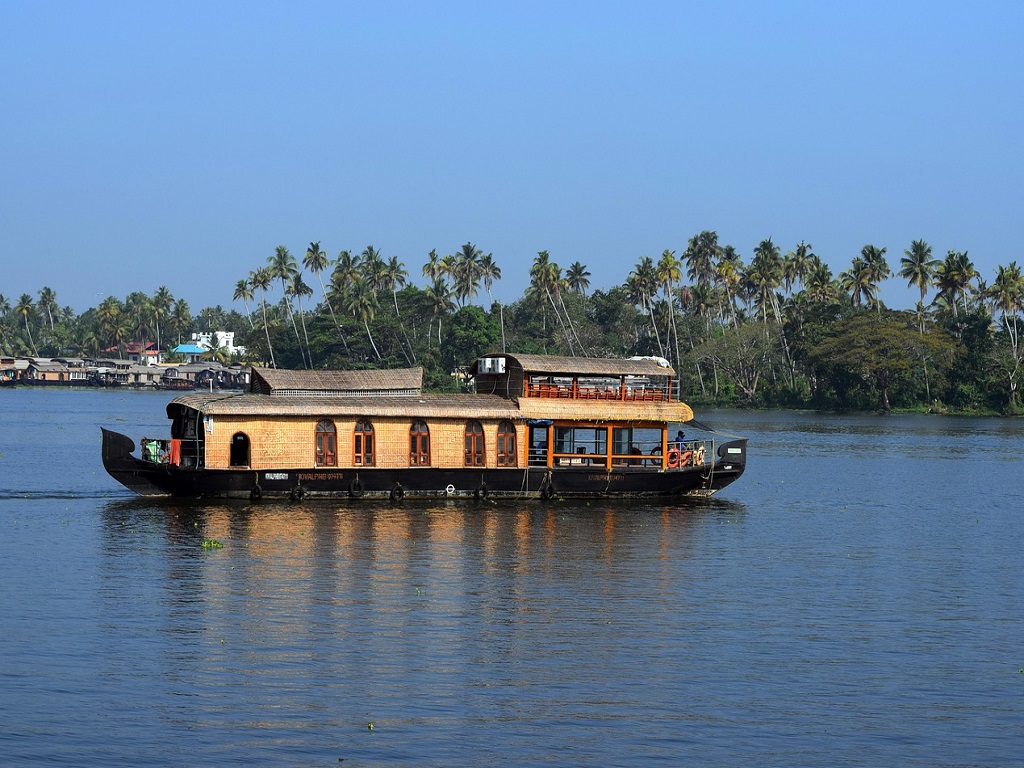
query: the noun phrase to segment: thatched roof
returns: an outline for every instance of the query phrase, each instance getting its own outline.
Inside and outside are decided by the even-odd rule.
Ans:
[[[422,389],[423,368],[377,370],[331,371],[300,371],[253,367],[250,387],[252,392],[277,396],[304,395],[327,396],[364,395],[371,392],[383,394],[418,394]]]
[[[651,358],[637,359],[616,359],[556,356],[529,354],[519,354],[497,353],[483,357],[503,357],[522,368],[527,374],[538,373],[549,375],[581,376],[619,376],[626,375],[649,376],[675,376],[674,369]],[[477,372],[478,361],[473,367],[473,373]]]
[[[693,418],[693,411],[687,404],[679,402],[623,401],[603,401],[536,398],[521,398],[519,402],[519,411],[526,419],[577,420],[601,422],[610,421],[651,421],[684,422]]]
[[[178,406],[199,410],[208,415],[250,416],[264,418],[300,416],[393,418],[514,419],[520,414],[513,401],[494,395],[423,394],[416,396],[386,396],[372,395],[329,397],[310,397],[254,394],[250,393],[216,395],[212,396],[208,393],[189,393],[173,399],[167,407],[169,417],[173,416]]]
[[[463,394],[424,394],[416,396],[373,396],[310,397],[271,395],[191,392],[175,398],[167,407],[168,415],[173,417],[177,407],[191,408],[209,415],[251,416],[261,418],[301,416],[393,418],[512,419],[544,419],[568,421],[656,421],[684,422],[694,418],[689,406],[680,402],[578,401],[562,399],[522,398],[517,402],[497,395]]]

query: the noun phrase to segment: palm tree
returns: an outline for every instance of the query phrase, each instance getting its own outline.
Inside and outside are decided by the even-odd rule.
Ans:
[[[538,253],[530,270],[531,288],[537,295],[545,297],[553,308],[566,340],[570,354],[575,356],[576,352],[573,342],[573,336],[570,332],[555,301],[555,297],[563,280],[561,270],[557,263],[550,260],[550,254],[545,250]]]
[[[369,324],[375,315],[377,303],[376,294],[367,277],[360,276],[349,286],[345,297],[346,309],[351,312],[355,318],[363,323],[369,340],[378,361],[382,358],[373,339]]]
[[[455,254],[452,275],[454,283],[454,293],[460,305],[471,300],[478,293],[481,279],[481,268],[480,263],[483,253],[473,244],[468,242],[461,246],[460,251]]]
[[[628,276],[625,287],[630,300],[640,307],[642,312],[650,318],[660,356],[665,354],[655,319],[653,298],[658,288],[658,283],[655,265],[650,257],[642,256]]]
[[[97,317],[104,342],[108,346],[114,344],[114,329],[119,325],[121,312],[122,312],[120,303],[115,297],[106,297],[97,308]]]
[[[783,284],[784,264],[779,247],[769,238],[760,243],[754,251],[754,257],[744,277],[744,281],[761,313],[767,333],[767,308],[771,309],[776,321],[784,357],[791,386],[795,386],[795,366],[789,351],[782,316],[777,289]]]
[[[565,275],[566,282],[569,289],[585,298],[587,290],[590,284],[590,279],[591,274],[584,265],[578,261],[574,261],[567,269]]]
[[[54,312],[59,310],[55,292],[50,287],[45,287],[38,291],[39,299],[38,305],[39,309],[45,312],[48,318],[51,331],[54,329],[54,321],[53,316]]]
[[[413,349],[401,316],[397,299],[397,291],[406,284],[408,273],[402,261],[396,256],[392,256],[384,266],[383,275],[384,287],[392,291],[394,307],[396,312],[396,319],[402,332],[405,344],[402,351],[411,366],[416,362],[415,353]]]
[[[301,354],[302,356],[302,345],[290,300],[287,284],[299,273],[298,264],[294,257],[284,245],[278,245],[273,256],[268,257],[268,263],[272,277],[280,281],[285,300],[285,304]],[[305,365],[305,359],[303,355],[303,362]]]
[[[940,296],[946,299],[953,310],[953,316],[957,317],[957,297],[961,298],[964,311],[967,312],[967,295],[975,292],[974,280],[980,276],[970,260],[966,251],[962,252],[949,250],[945,260],[936,267],[936,284],[939,288]]]
[[[697,285],[708,285],[714,282],[716,258],[719,254],[718,236],[716,232],[705,230],[691,238],[683,255],[683,259],[687,266],[687,277]]]
[[[874,304],[877,312],[880,316],[881,302],[877,300],[877,288],[879,284],[890,276],[892,272],[884,256],[887,250],[885,247],[880,248],[869,244],[864,246],[861,252],[862,257],[866,263],[871,281],[876,287]]]
[[[248,280],[243,279],[236,282],[233,297],[234,301],[242,301],[244,306],[247,318],[250,324],[250,328],[254,328],[254,325],[247,302],[254,299],[254,294],[251,286]]]
[[[369,244],[359,256],[357,263],[360,274],[367,283],[370,290],[375,292],[385,288],[385,277],[386,265],[380,251]]]
[[[797,282],[803,283],[817,258],[812,250],[813,246],[800,240],[794,250],[787,252],[783,260],[783,281],[786,292],[790,292],[793,285]]]
[[[15,311],[22,316],[29,341],[29,346],[32,348],[34,356],[39,357],[32,336],[29,319],[34,313],[35,308],[32,297],[28,293],[22,294],[16,307]]]
[[[126,298],[125,311],[131,323],[133,330],[133,335],[140,345],[140,362],[148,360],[147,348],[148,344],[148,334],[152,327],[152,309],[149,297],[144,292],[133,292]]]
[[[385,287],[392,292],[396,315],[400,319],[400,313],[397,300],[397,290],[405,286],[408,273],[404,266],[404,263],[396,256],[391,256],[385,266],[383,274]]]
[[[924,239],[912,241],[910,248],[904,250],[905,256],[901,258],[901,267],[898,276],[908,281],[908,287],[915,286],[919,288],[922,303],[929,288],[933,285],[936,268],[940,262],[932,257],[932,248]]]
[[[432,279],[432,283],[425,289],[425,293],[430,302],[431,312],[431,324],[436,316],[438,320],[438,343],[440,348],[441,340],[441,318],[454,310],[456,305],[452,298],[452,291],[448,284],[439,273]],[[428,325],[428,339],[430,335],[430,329]]]
[[[431,249],[428,255],[428,261],[422,268],[422,274],[432,281],[442,275],[441,256],[440,258],[435,249]]]
[[[175,302],[171,311],[170,318],[171,327],[177,334],[178,343],[181,344],[182,334],[191,326],[192,318],[188,302],[183,299],[178,299]]]
[[[998,266],[995,280],[988,290],[988,294],[995,306],[999,310],[1010,341],[1014,360],[1018,359],[1018,313],[1024,305],[1024,276],[1015,261],[1006,267]]]
[[[161,324],[167,317],[174,303],[174,299],[169,289],[165,286],[160,286],[151,298],[150,303],[152,317],[155,327],[158,353],[162,346],[162,339]]]
[[[808,300],[813,303],[822,304],[835,300],[839,293],[831,269],[823,262],[817,259],[806,278],[805,285]]]
[[[348,249],[339,252],[330,278],[332,298],[343,297],[352,283],[359,277],[359,267],[358,258],[354,257]]]
[[[840,288],[849,295],[853,304],[858,307],[863,304],[869,307],[874,305],[878,286],[872,278],[873,272],[870,266],[862,256],[853,257],[850,269],[840,274],[838,279]]]
[[[309,269],[317,278],[324,300],[328,307],[335,326],[338,330],[347,353],[347,343],[339,325],[327,290],[320,275],[330,264],[329,256],[320,248],[320,241],[310,243],[303,259],[303,266]]]
[[[271,360],[271,367],[276,368],[269,332],[266,298],[266,292],[269,288],[273,279],[273,273],[269,267],[261,267],[251,272],[249,280],[252,287],[260,291],[263,321],[268,350]]]
[[[480,258],[479,263],[479,276],[488,295],[489,304],[493,304],[493,300],[491,296],[491,292],[494,282],[501,279],[501,270],[494,260],[492,253],[487,253]]]
[[[776,317],[780,315],[775,291],[783,282],[783,264],[779,248],[769,238],[761,242],[754,250],[754,258],[742,277],[742,281],[760,311],[763,323],[767,323],[769,309]]]
[[[488,296],[489,311],[493,311],[494,302],[491,292],[494,281],[501,278],[501,270],[494,260],[492,253],[488,253],[481,257],[479,264],[480,276],[482,280]],[[499,321],[501,329],[502,339],[502,351],[506,351],[505,333],[503,317],[503,308],[499,302]]]
[[[724,318],[731,317],[734,327],[738,327],[736,300],[735,293],[745,269],[740,255],[733,246],[728,245],[718,250],[718,260],[715,267],[714,283],[722,288],[722,292],[725,300],[718,313]]]
[[[674,364],[678,367],[680,361],[679,344],[674,312],[675,296],[674,287],[676,282],[680,281],[682,277],[682,264],[675,256],[674,251],[665,249],[656,267],[655,277],[662,288],[668,309],[669,321],[666,336],[666,342],[671,346],[673,337],[675,341],[675,357]]]
[[[292,277],[287,287],[286,294],[295,297],[297,302],[298,311],[303,331],[303,336],[305,340],[306,350],[303,360],[305,366],[307,358],[309,368],[313,367],[311,352],[305,321],[305,314],[302,308],[301,299],[313,295],[313,291],[303,280],[301,271]]]

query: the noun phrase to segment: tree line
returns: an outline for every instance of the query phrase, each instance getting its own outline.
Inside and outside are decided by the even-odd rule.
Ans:
[[[546,250],[536,254],[529,268],[530,283],[521,297],[507,304],[493,299],[491,290],[502,274],[495,258],[469,242],[445,256],[430,250],[420,270],[422,286],[414,284],[404,262],[370,245],[358,253],[344,249],[332,257],[315,241],[299,259],[283,244],[236,282],[231,301],[242,310],[208,307],[193,316],[187,302],[160,286],[152,295],[134,291],[122,301],[112,296],[79,315],[60,305],[51,287],[12,301],[0,294],[0,349],[9,355],[95,356],[133,341],[170,348],[197,331],[233,331],[252,363],[303,369],[424,366],[426,387],[446,392],[459,386],[453,371],[489,351],[608,357],[664,356],[678,370],[682,397],[700,404],[864,410],[917,409],[1017,413],[1021,356],[1017,333],[1024,304],[1024,277],[1016,263],[998,267],[989,285],[963,250],[936,259],[928,242],[915,239],[890,268],[886,248],[868,244],[838,276],[804,241],[784,253],[769,237],[758,244],[747,263],[734,246],[720,245],[717,232],[703,231],[689,239],[687,248],[639,258],[620,285],[591,290],[589,270],[579,260],[563,269]],[[920,297],[912,311],[888,310],[878,296],[882,282],[898,278]]]

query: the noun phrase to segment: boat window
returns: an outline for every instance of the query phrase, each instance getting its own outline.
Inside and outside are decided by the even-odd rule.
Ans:
[[[548,440],[549,428],[546,426],[530,426],[529,445],[529,464],[532,466],[545,466],[548,462]]]
[[[353,464],[359,466],[372,466],[375,464],[374,449],[374,429],[372,423],[366,420],[361,420],[356,423],[354,434],[354,453]]]
[[[497,462],[498,466],[517,466],[516,429],[510,421],[503,421],[498,425],[497,442]]]
[[[240,432],[233,435],[230,445],[230,467],[246,467],[250,466],[250,442],[249,437],[244,433]]]
[[[607,429],[603,427],[578,427],[556,426],[554,430],[554,453],[556,465],[569,466],[579,466],[605,463],[607,451]]]
[[[465,428],[465,466],[484,466],[484,435],[482,426],[479,421],[472,420],[467,422]]]
[[[415,421],[410,428],[410,466],[425,466],[430,464],[430,439],[428,427],[424,421]]]
[[[332,420],[320,420],[316,426],[316,466],[337,466],[337,439],[336,428]]]
[[[622,465],[642,465],[649,462],[654,464],[654,460],[648,460],[637,458],[642,455],[660,455],[663,437],[663,430],[659,428],[647,427],[621,426],[613,428],[613,464]]]

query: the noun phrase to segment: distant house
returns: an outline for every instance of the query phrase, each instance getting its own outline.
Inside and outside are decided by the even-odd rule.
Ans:
[[[94,372],[83,358],[54,358],[53,361],[64,365],[67,370],[67,379],[69,383],[76,384],[84,384],[88,383]]]
[[[129,342],[125,347],[125,353],[128,361],[132,363],[147,365],[154,365],[163,362],[163,356],[155,342],[147,342],[144,349],[140,342]],[[119,347],[111,347],[103,350],[106,353],[119,353]]]
[[[13,384],[19,377],[18,369],[16,363],[16,358],[4,356],[0,356],[0,384]]]
[[[99,386],[110,386],[127,385],[129,381],[129,371],[133,364],[129,360],[117,359],[101,359],[95,361],[95,365],[92,371],[93,381]]]
[[[164,369],[149,365],[143,365],[135,364],[128,369],[127,376],[127,382],[128,386],[139,387],[154,387],[161,379]]]
[[[215,341],[220,345],[216,348],[226,350],[228,354],[232,356],[239,355],[244,355],[246,351],[245,347],[234,345],[234,332],[219,331],[217,332],[201,332],[192,334],[192,343],[198,346],[203,347],[208,351],[214,349]]]
[[[226,368],[216,361],[188,363],[168,367],[164,370],[159,386],[168,389],[202,388],[206,387],[224,389],[243,389],[248,388],[250,369],[235,365]]]
[[[68,370],[63,364],[47,359],[31,359],[22,379],[30,383],[40,384],[61,383],[68,381]]]
[[[183,356],[187,363],[197,363],[201,361],[204,355],[208,353],[209,349],[197,344],[180,344],[171,351],[175,354]]]
[[[155,342],[148,342],[143,349],[142,343],[136,342],[131,342],[126,345],[126,355],[128,359],[134,363],[141,365],[154,365],[163,362],[163,357]]]

